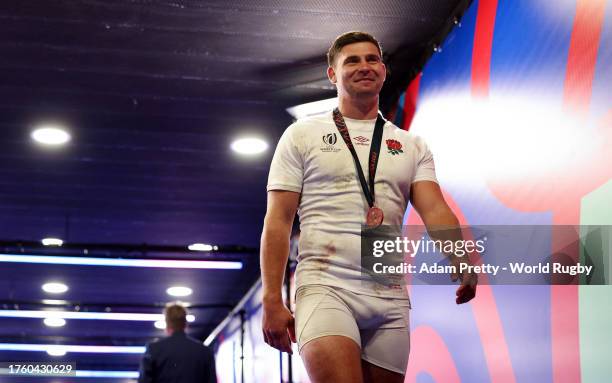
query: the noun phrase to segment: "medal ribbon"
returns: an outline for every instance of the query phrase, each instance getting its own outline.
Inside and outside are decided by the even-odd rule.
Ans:
[[[386,122],[380,113],[378,113],[372,138],[369,156],[369,175],[367,183],[356,152],[351,140],[349,132],[343,117],[338,108],[333,109],[333,116],[334,122],[338,130],[349,150],[354,160],[357,170],[358,177],[364,194],[370,208],[374,206],[375,199],[374,188],[374,182],[379,155],[383,132],[383,127]]]

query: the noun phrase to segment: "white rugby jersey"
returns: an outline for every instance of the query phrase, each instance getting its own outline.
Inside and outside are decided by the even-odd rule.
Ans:
[[[301,229],[296,277],[297,287],[312,284],[340,287],[360,294],[388,297],[406,297],[406,289],[381,289],[381,285],[372,283],[369,276],[361,274],[361,244],[360,233],[369,207],[359,182],[354,160],[333,121],[332,111],[324,114],[299,120],[288,127],[279,141],[270,168],[267,190],[285,190],[301,193],[298,211]],[[437,182],[433,157],[425,142],[420,137],[400,129],[387,120],[383,129],[383,134],[375,180],[375,204],[384,211],[384,225],[402,225],[402,220],[409,201],[411,184],[418,181],[430,181]],[[366,179],[369,173],[367,164],[372,136],[376,120],[355,120],[344,117]]]

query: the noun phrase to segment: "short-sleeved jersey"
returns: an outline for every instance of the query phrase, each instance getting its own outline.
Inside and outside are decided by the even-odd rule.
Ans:
[[[361,273],[361,228],[365,221],[369,206],[361,187],[353,158],[338,131],[330,112],[298,121],[288,127],[279,141],[270,168],[267,190],[283,190],[301,193],[298,211],[300,222],[300,236],[296,277],[297,287],[314,284],[340,287],[356,293],[387,297],[406,297],[406,289],[382,289]],[[375,193],[376,205],[384,211],[384,225],[401,225],[409,201],[411,184],[418,181],[437,181],[432,153],[421,138],[398,128],[388,121],[384,125],[381,147],[375,179]],[[367,161],[376,120],[356,120],[344,118],[365,176],[368,177]]]

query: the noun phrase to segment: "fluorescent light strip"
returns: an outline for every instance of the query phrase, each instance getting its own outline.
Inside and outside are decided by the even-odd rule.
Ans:
[[[121,354],[125,353],[130,354],[141,354],[145,352],[145,347],[139,346],[104,346],[80,345],[34,344],[22,344],[0,343],[0,351],[14,351],[37,352],[46,352],[50,349],[61,349],[67,352],[78,353],[93,353],[116,354]]]
[[[153,322],[165,319],[163,314],[129,313],[88,312],[55,311],[19,310],[0,310],[0,317],[21,318],[46,318],[51,317],[55,318],[72,319],[99,320],[111,320],[134,321],[149,321]],[[195,315],[189,314],[186,321],[191,322],[195,321]]]
[[[199,269],[242,269],[242,262],[238,261],[200,261],[178,260],[161,260],[139,259],[127,259],[105,258],[52,256],[34,255],[22,255],[0,254],[0,262],[15,263],[54,264],[73,265],[96,266],[136,267],[155,268]]]
[[[132,378],[136,379],[140,376],[138,371],[104,371],[82,370],[76,370],[76,377],[91,378]]]
[[[333,110],[338,104],[338,97],[326,99],[321,100],[298,105],[291,107],[286,109],[287,112],[292,115],[295,119],[299,119],[319,114]]]
[[[113,371],[91,370],[74,370],[75,375],[71,377],[82,378],[132,378],[137,379],[139,376],[139,371]],[[0,376],[24,376],[27,374],[11,374],[9,368],[0,368]]]

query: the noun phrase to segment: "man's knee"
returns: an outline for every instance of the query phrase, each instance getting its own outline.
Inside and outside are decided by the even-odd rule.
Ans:
[[[361,360],[362,366],[363,383],[403,383],[405,378],[404,375],[393,371],[382,368],[364,360]]]
[[[314,339],[305,344],[302,348],[301,355],[312,383],[329,382],[362,382],[361,361],[361,350],[359,345],[352,339],[344,336],[335,336],[325,336]]]

